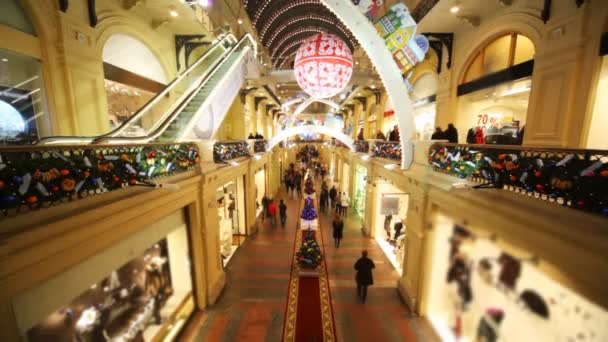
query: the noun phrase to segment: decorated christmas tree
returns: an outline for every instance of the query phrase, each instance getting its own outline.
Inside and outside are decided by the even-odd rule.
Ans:
[[[310,195],[311,195],[316,192],[315,191],[313,181],[311,177],[309,176],[306,180],[304,186],[304,190],[305,194]]]
[[[316,211],[313,204],[313,200],[310,198],[306,198],[305,201],[304,207],[301,214],[301,218],[304,220],[309,221],[316,219],[317,217]]]
[[[320,264],[322,260],[322,256],[320,247],[315,238],[313,231],[309,230],[306,235],[299,250],[296,254],[298,263],[301,267],[310,268],[316,268]]]

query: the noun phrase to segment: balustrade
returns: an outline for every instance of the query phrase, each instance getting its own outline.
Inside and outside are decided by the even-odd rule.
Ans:
[[[189,143],[173,144],[151,144],[99,146],[88,145],[78,146],[43,146],[4,148],[0,149],[0,217],[10,216],[59,204],[132,186],[156,186],[152,181],[160,177],[171,175],[193,169],[199,162],[199,153],[196,145]]]
[[[374,157],[378,157],[401,161],[402,157],[402,151],[401,144],[398,142],[375,140],[372,148],[372,152]]]
[[[251,156],[249,144],[245,141],[231,141],[229,142],[216,142],[213,147],[213,152],[214,162],[219,163],[223,163],[230,160],[242,157],[249,157]]]
[[[602,214],[608,216],[608,151],[540,148],[491,145],[468,145],[441,143],[436,143],[429,150],[429,163],[435,171],[476,182],[488,187],[496,187],[542,200],[572,208]]]

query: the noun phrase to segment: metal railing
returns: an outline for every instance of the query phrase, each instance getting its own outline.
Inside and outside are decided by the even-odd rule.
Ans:
[[[199,162],[198,146],[188,143],[172,144],[149,144],[114,146],[94,146],[90,145],[72,146],[40,146],[0,148],[0,218],[45,208],[59,204],[132,186],[156,186],[151,182],[157,178],[175,174],[193,169]]]
[[[562,149],[538,147],[524,147],[501,145],[470,145],[443,143],[436,143],[429,149],[429,163],[433,170],[478,183],[483,187],[499,188],[571,208],[587,211],[608,216],[608,150],[598,150]]]

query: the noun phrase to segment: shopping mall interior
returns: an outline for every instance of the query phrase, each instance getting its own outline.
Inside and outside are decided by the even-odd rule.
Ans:
[[[607,0],[1,0],[0,9],[0,341],[299,341],[450,341],[467,342],[532,341],[608,341],[608,141],[608,17]]]

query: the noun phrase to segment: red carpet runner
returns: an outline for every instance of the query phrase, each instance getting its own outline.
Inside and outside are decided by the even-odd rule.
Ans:
[[[283,341],[288,342],[305,342],[336,341],[335,327],[325,259],[319,268],[319,277],[300,276],[300,269],[296,261],[296,252],[301,244],[306,232],[298,227],[294,244],[294,251],[292,259],[292,268],[289,285],[287,305],[284,324]],[[325,252],[319,223],[318,231],[315,231],[315,237],[322,249],[323,257]]]

